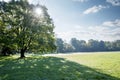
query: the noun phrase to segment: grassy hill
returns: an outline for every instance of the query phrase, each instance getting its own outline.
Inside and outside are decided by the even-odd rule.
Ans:
[[[50,57],[46,56],[47,57],[42,56],[38,56],[30,57],[23,59],[17,59],[17,58],[13,56],[7,57],[0,57],[0,80],[120,80],[120,52],[105,52],[99,53],[101,52],[93,54],[92,53],[88,54],[76,54],[53,56]]]

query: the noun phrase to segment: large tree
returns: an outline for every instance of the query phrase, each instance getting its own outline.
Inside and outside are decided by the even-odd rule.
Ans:
[[[1,21],[0,28],[2,30],[4,28],[9,30],[12,33],[8,36],[13,38],[11,40],[10,38],[8,42],[12,42],[12,44],[16,44],[18,50],[20,50],[21,58],[25,57],[24,53],[27,51],[38,51],[43,53],[44,52],[50,52],[55,50],[56,49],[55,42],[54,31],[53,33],[54,26],[53,22],[48,13],[46,7],[41,5],[37,5],[29,4],[27,0],[13,0],[7,3],[3,1],[0,2],[0,12],[1,16],[0,17]],[[37,14],[35,10],[38,9],[40,12],[40,14]],[[1,38],[0,36],[0,39],[4,40],[3,39],[5,38]],[[5,44],[6,42],[0,42]],[[4,33],[2,36],[5,37]]]

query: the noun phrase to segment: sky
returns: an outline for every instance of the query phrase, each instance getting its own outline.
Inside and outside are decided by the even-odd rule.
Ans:
[[[86,41],[90,39],[101,40],[108,41],[112,41],[120,39],[120,0],[29,0],[30,3],[38,3],[38,2],[43,5],[44,5],[48,8],[48,12],[53,20],[55,25],[55,30],[54,30],[56,37],[61,38],[66,41],[68,41],[72,38],[76,38],[80,40],[86,40]]]

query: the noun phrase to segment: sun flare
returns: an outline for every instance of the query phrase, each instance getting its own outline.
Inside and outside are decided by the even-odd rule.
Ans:
[[[43,12],[41,8],[36,8],[35,11],[36,14],[41,15],[43,14]]]

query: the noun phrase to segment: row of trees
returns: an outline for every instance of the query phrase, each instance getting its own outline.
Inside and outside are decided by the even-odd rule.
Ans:
[[[2,54],[5,55],[10,54],[15,52],[12,51],[19,51],[21,55],[20,56],[21,58],[25,57],[24,53],[27,51],[31,52],[34,51],[34,52],[37,51],[42,53],[45,52],[51,52],[55,50],[56,50],[55,39],[53,29],[54,29],[54,25],[52,20],[49,15],[46,7],[38,4],[37,5],[29,4],[30,3],[26,0],[11,0],[10,2],[6,2],[3,0],[1,1],[0,2],[0,49]],[[37,14],[35,11],[36,7],[37,8],[41,9],[38,11],[42,11],[43,12],[38,12],[42,14]]]
[[[69,44],[64,42],[61,38],[58,38],[56,42],[57,46],[57,52],[63,53],[68,52],[85,52],[100,51],[120,51],[120,40],[112,41],[114,42],[106,41],[101,41],[103,40],[100,41],[91,39],[86,42],[85,40],[77,40],[76,38],[72,38]]]

